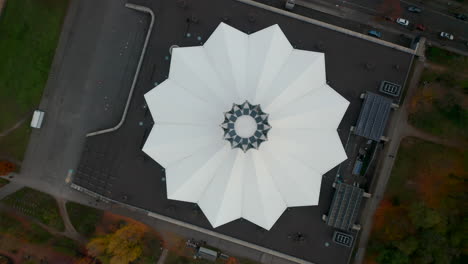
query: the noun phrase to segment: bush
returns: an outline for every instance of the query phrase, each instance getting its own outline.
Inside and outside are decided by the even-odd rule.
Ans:
[[[62,218],[61,218],[56,200],[51,196],[45,193],[29,188],[25,187],[3,199],[2,202],[14,208],[20,212],[24,214],[32,217],[43,223],[60,231],[64,231],[64,226]]]
[[[16,169],[16,165],[11,162],[7,161],[0,161],[0,176],[4,176],[9,174],[10,173],[15,171]]]
[[[76,256],[78,251],[79,247],[75,241],[66,237],[58,237],[53,241],[52,246],[56,251],[63,253],[70,256]]]
[[[14,234],[18,232],[19,231],[23,230],[23,227],[21,223],[16,219],[10,216],[4,212],[0,212],[0,233],[10,234]]]
[[[102,217],[103,212],[100,210],[69,201],[66,205],[67,210],[70,220],[77,231],[84,236],[89,237],[94,233],[96,226],[100,221]]]
[[[28,232],[25,232],[26,240],[27,240],[32,243],[37,244],[44,244],[50,241],[53,236],[46,230],[40,226],[36,224],[32,223]]]

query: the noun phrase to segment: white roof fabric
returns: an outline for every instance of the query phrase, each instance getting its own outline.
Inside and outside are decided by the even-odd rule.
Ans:
[[[350,103],[326,84],[325,62],[323,53],[294,49],[278,26],[274,25],[249,35],[221,22],[203,46],[173,48],[169,78],[145,95],[148,106],[155,120],[155,124],[143,148],[144,152],[165,167],[168,199],[197,203],[214,228],[242,217],[269,231],[287,207],[318,205],[322,175],[347,158],[336,129]],[[251,149],[245,152],[238,148],[234,149],[223,137],[223,130],[220,126],[224,120],[224,113],[232,108],[233,103],[240,104],[247,100],[253,104],[259,104],[264,112],[269,114],[271,129],[268,134],[268,141],[262,143],[258,149]]]

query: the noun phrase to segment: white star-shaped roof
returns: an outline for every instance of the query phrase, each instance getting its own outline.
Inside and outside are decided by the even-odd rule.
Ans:
[[[350,103],[326,84],[325,62],[323,53],[294,49],[278,26],[274,25],[249,35],[221,22],[203,46],[173,48],[169,77],[145,96],[155,124],[142,150],[164,167],[166,172],[167,196],[171,199],[197,203],[214,228],[239,218],[243,218],[269,230],[287,207],[318,205],[322,175],[347,158],[336,129]],[[237,124],[235,119],[229,120],[238,107],[248,101],[249,109]],[[241,145],[244,140],[253,148],[233,148]],[[235,142],[237,134],[242,135],[241,143]],[[261,132],[249,142],[246,137]],[[262,112],[257,114],[256,106],[261,107]],[[239,118],[245,112],[237,112]],[[255,130],[255,123],[260,130]]]

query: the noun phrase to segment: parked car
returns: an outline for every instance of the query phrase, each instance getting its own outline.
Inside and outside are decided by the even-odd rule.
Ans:
[[[378,38],[381,38],[382,37],[382,33],[378,31],[374,30],[369,30],[368,33],[368,35]]]
[[[417,13],[421,13],[422,11],[422,9],[418,7],[414,6],[410,6],[406,9],[410,12]]]
[[[396,20],[392,17],[388,16],[384,16],[384,19],[388,21],[392,21],[392,22]]]
[[[448,39],[449,40],[453,40],[454,38],[453,34],[448,33],[444,32],[440,32],[439,36],[442,38]]]
[[[426,30],[426,27],[422,24],[417,24],[416,27],[417,30],[424,31]]]
[[[403,26],[407,26],[409,25],[409,21],[407,19],[399,18],[396,20],[396,24],[397,23]]]
[[[464,14],[454,14],[455,18],[459,19],[460,20],[466,21],[468,18],[468,16]]]

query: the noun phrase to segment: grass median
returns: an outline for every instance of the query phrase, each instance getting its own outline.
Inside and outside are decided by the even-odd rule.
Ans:
[[[382,264],[393,263],[397,264],[424,263],[464,263],[461,253],[468,245],[464,236],[466,228],[466,187],[468,163],[468,155],[462,151],[414,138],[405,138],[401,143],[394,168],[388,183],[385,195],[375,214],[371,237],[368,246],[366,263],[375,263]]]
[[[48,76],[60,33],[62,24],[68,4],[68,0],[13,0],[7,1],[0,18],[0,97],[3,101],[0,105],[0,133],[9,129],[22,119],[26,124],[11,132],[8,136],[0,137],[0,156],[5,156],[20,161],[27,146],[30,130],[28,125],[32,111],[38,107]]]
[[[11,207],[25,215],[32,217],[41,222],[49,226],[54,228],[59,231],[64,231],[64,224],[59,212],[58,205],[56,201],[53,197],[49,195],[36,190],[25,187],[1,200],[2,203]]]
[[[409,122],[419,129],[443,138],[447,138],[459,141],[463,143],[468,143],[468,57],[446,51],[435,47],[432,47],[427,50],[426,55],[428,59],[428,63],[422,75],[420,85],[414,97],[411,98],[409,112]]]

